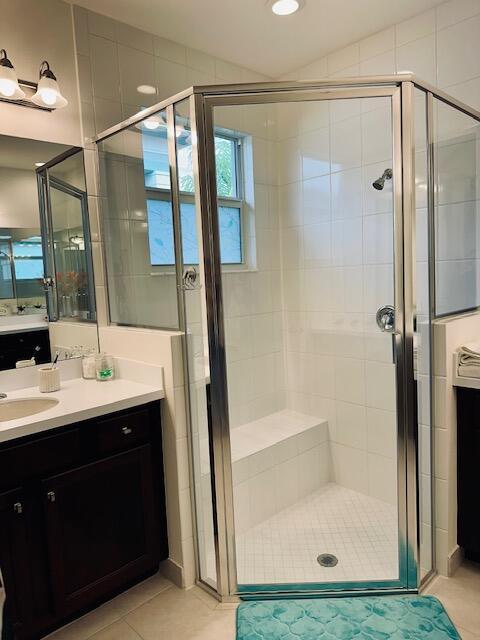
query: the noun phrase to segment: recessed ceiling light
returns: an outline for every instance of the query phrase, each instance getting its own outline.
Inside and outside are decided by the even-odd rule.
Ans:
[[[137,92],[141,93],[142,94],[151,95],[156,94],[156,89],[154,86],[148,85],[139,85],[137,88]]]
[[[281,16],[290,15],[294,13],[300,9],[300,0],[277,0],[273,2],[271,9],[274,13]]]
[[[37,167],[41,167],[45,165],[45,162],[35,162],[35,166]]]

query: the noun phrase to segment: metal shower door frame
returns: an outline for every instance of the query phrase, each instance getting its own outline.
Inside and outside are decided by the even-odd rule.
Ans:
[[[218,239],[213,217],[216,213],[216,195],[212,141],[212,105],[218,100],[228,104],[241,99],[240,104],[272,101],[273,94],[278,94],[280,101],[289,101],[301,95],[302,99],[312,99],[312,91],[328,99],[341,90],[341,97],[372,97],[377,91],[381,96],[391,95],[394,114],[395,253],[399,257],[395,286],[401,290],[403,306],[401,315],[397,305],[397,324],[403,330],[401,362],[397,363],[397,384],[401,388],[403,431],[398,443],[399,462],[406,471],[400,498],[405,515],[404,539],[403,588],[415,591],[420,586],[419,569],[418,464],[418,442],[413,354],[413,332],[415,316],[415,257],[414,93],[417,88],[426,94],[425,120],[427,127],[429,250],[429,291],[431,311],[435,309],[434,182],[434,154],[435,126],[432,107],[434,98],[480,121],[480,112],[408,72],[394,75],[356,77],[306,81],[291,81],[192,87],[151,106],[107,129],[90,140],[87,147],[98,160],[98,143],[164,110],[169,110],[169,128],[172,132],[173,112],[170,108],[190,100],[190,110],[195,181],[198,186],[195,196],[202,220],[205,273],[209,275],[206,289],[209,342],[212,371],[212,388],[215,403],[211,436],[214,453],[213,471],[217,490],[214,505],[216,533],[217,592],[200,578],[198,547],[196,556],[197,582],[221,600],[235,599],[236,591],[235,560],[229,433],[224,417],[228,416],[222,295],[218,285],[221,281]],[[177,170],[174,148],[170,142],[169,159],[174,176]],[[92,174],[90,178],[90,195],[97,194],[96,177]],[[357,593],[366,586],[350,584],[342,587]],[[436,572],[434,564],[423,580],[423,584]],[[434,513],[434,487],[432,483],[430,512]],[[181,252],[180,234],[176,232],[177,255]],[[430,402],[432,398],[432,367],[430,367]],[[178,194],[174,190],[172,197],[179,207]],[[196,528],[196,514],[193,506],[193,520]],[[192,462],[192,445],[190,441],[190,458]],[[435,544],[432,530],[432,551]],[[433,426],[431,432],[433,454]],[[432,456],[432,478],[434,469]]]
[[[93,258],[91,250],[90,224],[89,220],[87,190],[83,191],[71,185],[64,182],[58,178],[50,175],[49,170],[78,153],[82,152],[82,162],[84,165],[83,147],[71,147],[71,148],[47,162],[36,170],[40,218],[40,223],[42,234],[42,248],[44,268],[44,288],[46,296],[48,318],[51,323],[60,320],[56,274],[56,263],[54,243],[54,235],[51,196],[51,189],[53,188],[79,200],[81,209],[83,231],[84,235],[90,318],[83,321],[95,323],[97,318],[93,266]],[[61,320],[69,321],[67,317]]]
[[[192,104],[196,126],[197,164],[204,169],[198,171],[199,199],[201,208],[210,362],[212,420],[209,433],[213,455],[213,472],[215,480],[216,545],[218,595],[223,599],[228,599],[240,593],[244,597],[291,595],[295,593],[325,594],[329,593],[371,591],[393,592],[418,589],[418,556],[417,451],[413,348],[414,304],[413,242],[415,203],[413,151],[413,83],[388,82],[383,86],[357,86],[345,80],[341,87],[328,86],[326,82],[314,87],[300,87],[291,84],[285,87],[263,85],[260,91],[256,85],[194,89]],[[347,99],[375,98],[390,97],[392,110],[394,190],[394,280],[396,319],[395,343],[396,349],[397,445],[397,478],[399,541],[399,580],[378,582],[260,585],[248,585],[238,588],[236,573],[235,537],[225,344],[215,163],[213,110],[217,106]]]

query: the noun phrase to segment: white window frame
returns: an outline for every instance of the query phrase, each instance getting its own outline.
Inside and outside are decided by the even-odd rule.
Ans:
[[[240,209],[240,223],[241,263],[222,263],[223,271],[245,271],[249,269],[248,259],[246,230],[247,224],[246,218],[244,154],[243,136],[230,131],[223,130],[215,133],[215,137],[219,137],[231,140],[235,143],[235,167],[236,197],[219,196],[217,200],[218,207],[228,207]],[[145,186],[146,200],[155,200],[172,201],[172,194],[170,189],[155,187]],[[175,273],[175,263],[160,265],[151,265],[151,275],[171,275]],[[189,203],[195,205],[196,201],[196,194],[184,191],[179,192],[181,203]],[[183,263],[189,267],[188,262]]]

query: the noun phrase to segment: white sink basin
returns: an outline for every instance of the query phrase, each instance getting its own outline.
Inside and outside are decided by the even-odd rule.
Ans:
[[[0,400],[0,422],[4,422],[21,418],[42,412],[52,408],[60,402],[54,398],[19,398],[17,399],[8,399]]]

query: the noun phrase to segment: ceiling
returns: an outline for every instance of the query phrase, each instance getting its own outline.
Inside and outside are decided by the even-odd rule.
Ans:
[[[134,0],[73,0],[77,4],[137,27],[275,78],[315,60],[326,54],[415,15],[438,4],[444,0],[324,0],[306,0],[305,5],[298,13],[284,17],[275,16],[270,9],[270,0]]]
[[[3,135],[0,135],[0,167],[4,167],[14,169],[19,169],[35,171],[35,162],[46,162],[66,151],[69,147],[64,145]]]

